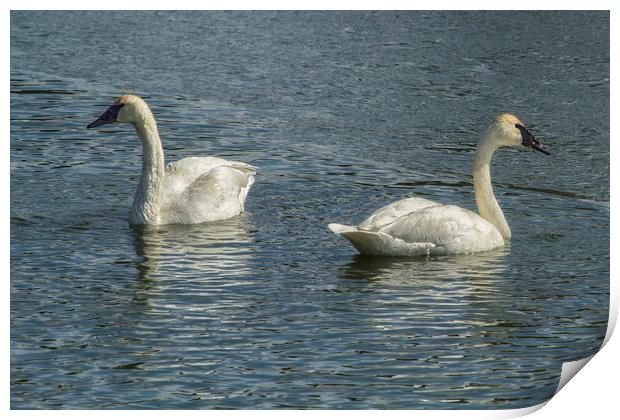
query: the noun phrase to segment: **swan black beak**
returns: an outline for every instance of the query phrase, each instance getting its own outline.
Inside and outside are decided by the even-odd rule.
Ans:
[[[520,124],[517,124],[516,127],[520,130],[522,138],[522,145],[529,148],[540,151],[546,155],[551,155],[550,151],[537,140],[534,135],[531,134],[527,128]]]
[[[117,122],[117,118],[119,110],[125,105],[121,104],[114,104],[107,108],[105,112],[94,121],[87,125],[87,129],[94,128],[103,125],[112,123]]]

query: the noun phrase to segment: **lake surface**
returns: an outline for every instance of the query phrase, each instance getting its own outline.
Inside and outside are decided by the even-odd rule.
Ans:
[[[11,405],[12,409],[293,408],[404,409],[498,409],[530,406],[548,399],[556,389],[562,362],[592,355],[601,345],[607,326],[609,290],[609,14],[605,12],[320,12],[304,13],[182,12],[11,12]],[[552,152],[551,157],[525,150],[500,150],[493,160],[494,188],[514,236],[508,247],[478,255],[432,258],[363,258],[345,241],[327,230],[328,222],[358,223],[378,207],[406,196],[420,196],[475,209],[470,169],[481,130],[500,112],[516,113]],[[250,163],[260,168],[242,216],[219,223],[139,229],[128,226],[127,218],[140,170],[140,145],[131,126],[117,125],[85,129],[120,93],[135,92],[147,99],[158,121],[167,162],[195,155],[214,155]]]

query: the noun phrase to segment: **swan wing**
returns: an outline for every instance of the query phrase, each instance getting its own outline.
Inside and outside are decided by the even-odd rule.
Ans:
[[[402,216],[380,229],[380,232],[407,243],[432,243],[436,247],[432,250],[434,254],[447,253],[452,254],[477,252],[492,249],[504,245],[504,241],[497,228],[474,212],[454,205],[439,205],[426,207]]]
[[[191,157],[168,165],[166,169],[165,188],[165,202],[161,210],[163,223],[198,223],[224,219],[233,217],[243,212],[245,200],[250,189],[254,182],[255,168],[245,163],[210,157],[204,158],[197,158]]]
[[[179,196],[183,194],[201,177],[207,175],[213,170],[220,167],[228,167],[247,174],[247,178],[252,177],[252,183],[256,172],[256,168],[248,164],[242,162],[232,161],[216,157],[188,157],[175,162],[169,163],[166,167],[165,180],[164,178],[166,195],[172,201],[178,200]],[[201,185],[203,182],[199,182],[195,185]],[[246,195],[250,187],[245,190]],[[231,179],[236,178],[232,174]],[[243,198],[245,201],[245,194]]]
[[[209,215],[226,215],[226,219],[243,212],[245,199],[250,188],[254,182],[253,172],[239,170],[231,166],[219,166],[200,176],[186,189],[187,202],[191,206],[195,208],[196,214]],[[218,220],[224,217],[217,217]]]
[[[439,205],[436,202],[421,198],[405,198],[389,204],[377,210],[359,225],[360,229],[371,231],[377,231],[401,217],[407,214],[424,208]]]
[[[475,213],[453,205],[429,205],[405,214],[393,220],[377,230],[368,230],[357,227],[330,223],[329,228],[334,232],[349,240],[360,253],[367,255],[396,256],[411,256],[473,253],[493,249],[504,245],[504,241],[499,231],[490,223]],[[394,214],[389,214],[382,220],[387,220]],[[412,207],[417,204],[413,201]],[[429,204],[420,202],[420,205]]]
[[[426,242],[414,243],[409,243],[381,232],[361,230],[356,227],[337,224],[329,224],[328,226],[333,232],[338,234],[350,241],[353,246],[363,255],[376,256],[412,256],[429,255],[435,246],[433,243]]]

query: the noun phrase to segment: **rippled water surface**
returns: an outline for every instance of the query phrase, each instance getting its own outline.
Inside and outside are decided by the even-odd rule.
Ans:
[[[324,13],[12,12],[11,21],[11,408],[517,408],[549,399],[558,383],[561,363],[594,353],[606,332],[609,279],[609,13],[435,12]],[[492,162],[495,191],[512,228],[513,240],[507,248],[478,255],[424,259],[363,258],[326,228],[328,222],[354,223],[388,202],[414,194],[475,209],[470,172],[479,133],[495,114],[506,111],[519,115],[552,151],[551,156],[520,150],[500,150]],[[128,226],[127,217],[140,169],[140,146],[130,125],[84,129],[116,96],[129,90],[145,96],[158,120],[168,162],[192,155],[216,155],[255,164],[260,170],[242,216],[220,223],[138,229]]]

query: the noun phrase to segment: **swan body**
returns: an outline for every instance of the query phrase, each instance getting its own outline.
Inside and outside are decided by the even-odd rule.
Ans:
[[[189,157],[164,166],[164,155],[155,120],[147,104],[136,95],[122,95],[100,117],[87,127],[91,128],[115,122],[128,122],[133,124],[142,144],[142,172],[129,215],[129,223],[137,225],[190,224],[227,219],[242,213],[248,192],[254,182],[255,168],[245,163],[227,160],[215,157]]]
[[[509,114],[500,114],[485,132],[477,148],[473,171],[474,187],[479,214],[454,205],[443,205],[433,201],[421,198],[406,198],[387,205],[377,210],[356,227],[333,223],[328,226],[333,232],[349,240],[361,254],[379,256],[406,256],[464,254],[480,252],[500,247],[511,237],[511,231],[493,193],[490,175],[490,164],[493,153],[498,147],[522,145],[550,155],[549,151],[536,140],[517,117]]]

